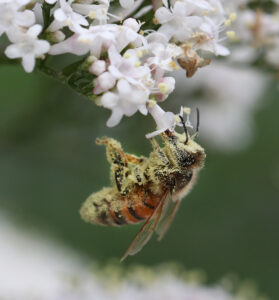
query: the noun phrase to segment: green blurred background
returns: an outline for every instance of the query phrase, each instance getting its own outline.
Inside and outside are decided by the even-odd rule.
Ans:
[[[1,86],[0,103],[0,207],[10,212],[27,225],[41,230],[42,236],[51,234],[67,245],[99,262],[104,263],[113,258],[120,258],[140,226],[129,226],[121,228],[107,228],[94,226],[84,223],[80,218],[78,211],[82,203],[89,194],[109,184],[109,166],[106,161],[104,148],[95,145],[95,138],[105,135],[114,137],[122,142],[124,150],[132,153],[148,155],[152,147],[143,135],[155,129],[153,120],[137,114],[132,118],[125,118],[118,127],[110,129],[104,126],[110,112],[92,103],[61,84],[36,73],[28,75],[18,66],[1,66],[0,71]],[[126,260],[123,265],[138,263],[149,265],[172,261],[180,264],[186,268],[200,268],[206,271],[210,282],[214,282],[224,275],[231,273],[237,274],[241,279],[252,278],[257,282],[261,291],[274,299],[279,299],[279,242],[278,238],[279,226],[278,214],[279,210],[279,110],[278,91],[275,83],[270,85],[264,97],[265,104],[256,116],[255,141],[244,151],[231,154],[226,154],[207,149],[208,157],[198,183],[187,199],[185,199],[171,228],[164,240],[159,243],[154,239],[137,255]],[[171,100],[164,104],[165,109],[172,106]]]

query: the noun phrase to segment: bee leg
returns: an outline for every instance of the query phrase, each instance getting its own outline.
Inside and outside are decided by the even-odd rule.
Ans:
[[[145,157],[137,157],[136,155],[128,154],[126,152],[125,156],[128,162],[134,164],[140,164],[144,162],[145,161]]]
[[[151,138],[150,137],[150,141],[152,145],[154,152],[157,153],[158,157],[162,160],[163,164],[165,165],[169,164],[169,160],[166,155],[162,150],[160,146],[155,139]]]
[[[111,163],[111,176],[112,182],[114,182],[117,189],[120,193],[125,194],[127,184],[125,184],[125,175],[128,170],[127,158],[126,158],[125,154],[122,149],[121,144],[117,141],[111,138],[108,138],[104,137],[101,139],[97,139],[96,142],[98,144],[102,144],[106,146],[107,156],[108,161]]]

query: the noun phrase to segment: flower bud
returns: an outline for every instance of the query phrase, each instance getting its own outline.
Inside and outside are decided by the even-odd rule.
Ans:
[[[94,74],[98,76],[103,73],[105,72],[106,68],[106,64],[104,60],[97,60],[90,66],[89,71],[93,74]]]

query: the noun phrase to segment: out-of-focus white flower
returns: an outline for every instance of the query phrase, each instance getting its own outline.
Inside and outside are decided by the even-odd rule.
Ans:
[[[64,299],[71,300],[132,300],[213,300],[255,300],[266,299],[253,290],[246,288],[244,293],[239,292],[235,295],[227,291],[220,285],[205,286],[201,284],[202,274],[195,271],[188,271],[181,274],[175,271],[167,265],[148,268],[140,266],[128,271],[127,275],[118,267],[111,265],[106,266],[106,271],[97,269],[91,261],[81,257],[71,249],[64,247],[57,242],[45,236],[42,232],[28,231],[12,221],[10,217],[1,212],[0,225],[1,246],[0,251],[0,265],[3,270],[0,274],[0,298],[4,300],[13,299],[28,300],[32,299],[49,300],[60,300]],[[192,278],[192,280],[185,279]]]
[[[125,9],[127,9],[133,6],[134,4],[134,0],[119,0],[120,5]]]
[[[147,113],[146,103],[148,99],[149,95],[149,91],[146,89],[142,89],[132,85],[128,81],[124,79],[120,79],[117,84],[116,91],[112,92],[107,92],[102,96],[101,100],[101,104],[106,108],[112,110],[112,114],[107,122],[107,127],[112,127],[118,124],[124,115],[128,116],[132,116],[134,114],[139,110],[142,114],[146,115]]]
[[[272,46],[271,49],[268,49],[266,59],[267,57],[267,61],[273,66],[279,67],[279,37],[277,37]]]
[[[4,32],[9,33],[10,31],[19,30],[20,26],[24,27],[28,27],[34,24],[35,20],[35,16],[33,12],[30,10],[18,11],[19,6],[14,3],[10,2],[8,3],[0,3],[0,37]]]
[[[232,151],[245,148],[251,142],[253,123],[252,114],[259,105],[259,101],[264,90],[267,80],[266,74],[262,74],[254,69],[227,65],[220,63],[215,63],[210,66],[197,73],[194,77],[186,81],[183,74],[176,76],[177,92],[177,99],[182,98],[186,101],[187,106],[198,107],[201,115],[200,137],[210,145],[222,151]],[[185,99],[185,88],[188,92],[188,97]],[[197,94],[202,96],[192,96]]]
[[[220,41],[219,36],[220,28],[221,24],[216,23],[211,19],[207,17],[205,17],[205,21],[200,27],[201,31],[206,34],[206,38],[204,40],[202,39],[200,43],[196,43],[196,49],[207,51],[214,53],[216,55],[226,56],[230,54],[230,50],[219,43]]]
[[[82,28],[81,26],[85,26],[89,25],[89,24],[85,17],[84,17],[78,13],[74,12],[74,11],[71,6],[74,0],[69,0],[67,3],[66,0],[59,0],[60,8],[56,9],[54,12],[54,20],[50,25],[48,29],[50,31],[56,31],[64,27],[65,26],[69,27],[73,32],[75,32]]]
[[[49,43],[44,40],[38,40],[38,36],[42,29],[41,25],[36,24],[31,27],[25,32],[20,31],[18,30],[8,33],[8,38],[14,43],[8,46],[5,51],[6,56],[12,59],[17,58],[22,58],[22,64],[26,72],[30,72],[34,69],[36,58],[42,55],[48,51],[50,47]]]

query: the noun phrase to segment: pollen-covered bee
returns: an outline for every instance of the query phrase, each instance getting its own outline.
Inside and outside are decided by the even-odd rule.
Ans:
[[[190,136],[185,125],[184,119],[180,116],[182,124],[184,128],[184,133],[180,134],[174,131],[168,130],[160,134],[163,143],[163,147],[153,138],[150,139],[153,149],[148,158],[146,157],[139,157],[124,152],[119,142],[111,138],[104,137],[96,140],[97,144],[106,146],[108,160],[111,164],[111,180],[114,186],[104,188],[98,192],[94,193],[88,197],[82,206],[80,212],[83,219],[88,222],[101,225],[105,225],[120,226],[126,224],[132,224],[141,222],[145,219],[145,222],[120,261],[125,259],[128,255],[133,255],[140,251],[150,238],[155,230],[159,236],[159,241],[163,237],[170,225],[177,211],[182,198],[188,194],[196,180],[199,170],[202,168],[205,157],[204,149],[194,141],[196,134]]]

